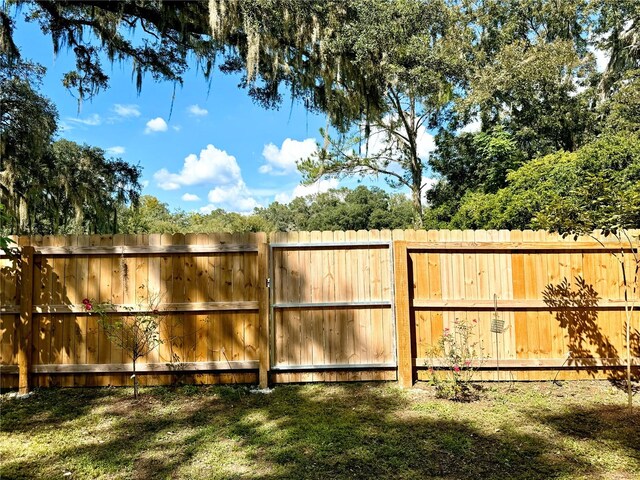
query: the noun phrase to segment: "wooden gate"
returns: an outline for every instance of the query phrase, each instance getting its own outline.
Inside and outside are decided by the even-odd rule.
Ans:
[[[397,367],[393,307],[393,258],[391,252],[391,232],[295,232],[274,234],[270,246],[271,309],[270,324],[272,379],[277,382],[348,380],[395,380]]]

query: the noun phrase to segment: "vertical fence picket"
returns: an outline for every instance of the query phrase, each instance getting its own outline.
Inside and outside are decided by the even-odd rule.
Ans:
[[[20,266],[21,272],[20,295],[20,314],[17,332],[18,353],[17,356],[19,375],[19,393],[28,393],[32,385],[30,372],[31,362],[31,352],[33,336],[33,279],[34,257],[34,250],[33,246],[28,245],[21,248],[21,253]]]

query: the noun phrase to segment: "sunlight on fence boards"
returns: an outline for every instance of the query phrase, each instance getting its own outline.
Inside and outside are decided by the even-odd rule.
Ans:
[[[426,376],[425,359],[445,328],[452,328],[455,319],[473,322],[485,356],[482,377],[501,380],[605,377],[613,375],[601,368],[624,365],[624,306],[620,265],[612,254],[618,248],[605,238],[606,249],[590,238],[566,239],[543,232],[523,231],[394,231],[296,232],[261,234],[126,235],[19,237],[19,246],[34,245],[33,288],[25,292],[19,262],[0,256],[0,384],[4,389],[18,386],[18,346],[28,346],[31,386],[128,385],[131,359],[104,336],[94,315],[87,315],[81,306],[84,297],[144,311],[158,308],[162,318],[161,333],[164,343],[141,361],[142,384],[197,383],[231,383],[333,381],[405,379],[407,385]],[[26,324],[20,298],[33,302]],[[639,326],[636,312],[632,327],[637,333]],[[633,344],[636,365],[640,346]]]
[[[125,352],[111,344],[99,328],[95,316],[83,312],[82,301],[86,297],[96,302],[109,302],[138,309],[157,309],[162,313],[161,336],[165,342],[142,361],[156,365],[153,375],[141,375],[142,383],[196,382],[211,383],[222,381],[256,382],[258,339],[258,286],[257,243],[265,239],[267,235],[233,235],[227,234],[179,235],[133,235],[46,237],[32,239],[34,245],[47,252],[46,247],[71,247],[67,255],[39,255],[34,270],[33,304],[36,312],[32,338],[32,368],[48,374],[36,375],[37,386],[112,385],[127,384],[129,374],[112,374],[127,368],[130,361]],[[8,313],[18,310],[15,278],[10,271],[11,262],[3,258],[2,293],[2,365],[15,364],[17,315]],[[230,250],[184,253],[179,246],[231,246]],[[202,373],[183,371],[184,364],[202,364],[213,363],[217,372]],[[146,254],[117,254],[120,246],[149,246]],[[74,365],[95,366],[88,374],[65,374]],[[15,377],[2,374],[2,383],[5,387],[15,383]],[[85,249],[76,252],[73,247],[96,247],[94,251]],[[109,248],[107,255],[101,252],[97,247]]]

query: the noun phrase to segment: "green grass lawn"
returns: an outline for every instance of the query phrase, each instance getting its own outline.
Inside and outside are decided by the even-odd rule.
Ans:
[[[557,386],[549,383],[485,384],[480,401],[465,404],[436,399],[429,387],[403,391],[390,384],[357,384],[277,386],[271,394],[250,393],[246,388],[216,387],[144,388],[140,400],[133,401],[130,389],[42,389],[29,398],[1,400],[0,478],[73,478],[134,479],[157,478],[198,479],[269,479],[292,478],[342,479],[382,478],[389,479],[423,479],[428,477],[452,479],[571,478],[640,479],[640,412],[625,409],[625,395],[604,382],[573,382]]]

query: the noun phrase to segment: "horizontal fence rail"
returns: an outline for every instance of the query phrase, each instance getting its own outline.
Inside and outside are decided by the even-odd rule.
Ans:
[[[104,310],[106,314],[131,315],[141,313],[145,314],[164,315],[171,313],[201,313],[221,311],[258,310],[260,304],[256,301],[239,301],[235,302],[204,302],[182,303],[163,303],[153,307],[148,306],[144,307],[139,304],[114,304],[105,306]],[[46,313],[55,314],[78,314],[87,315],[87,310],[84,304],[72,304],[68,305],[33,305],[32,314],[42,314]],[[11,314],[16,314],[20,313],[20,308],[18,304],[17,306],[0,307],[0,313]]]
[[[415,299],[412,304],[415,309],[426,310],[454,310],[458,311],[471,310],[489,310],[493,311],[524,310],[534,310],[557,311],[570,309],[581,310],[601,310],[606,309],[625,310],[625,303],[624,299],[618,299],[602,300],[594,305],[573,305],[569,306],[555,305],[550,305],[541,300],[503,300],[495,302],[491,300],[435,300]]]
[[[159,246],[114,246],[110,247],[88,246],[40,246],[34,248],[34,255],[46,256],[49,257],[82,255],[93,256],[97,255],[102,256],[111,256],[115,255],[128,256],[142,256],[155,255],[178,254],[204,255],[214,253],[239,252],[258,252],[257,245],[245,244],[218,244],[216,245],[181,245]],[[9,257],[12,252],[6,252],[0,249],[0,257]]]
[[[147,315],[157,316],[162,344],[135,363],[142,384],[197,383],[275,383],[323,381],[396,380],[404,387],[428,378],[432,369],[449,368],[437,348],[440,337],[462,322],[471,326],[480,358],[471,362],[481,379],[617,378],[627,362],[624,332],[626,303],[620,259],[630,273],[639,244],[618,243],[597,234],[575,240],[539,231],[451,231],[376,230],[340,232],[296,232],[261,234],[118,235],[15,237],[15,249],[0,253],[0,387],[27,390],[35,386],[127,385],[134,368],[127,353],[112,343],[98,324],[98,314],[86,311],[83,299],[103,304],[107,318],[115,319]],[[640,362],[640,346],[633,344],[631,362],[636,376]],[[630,328],[635,339],[640,334],[637,301]]]

